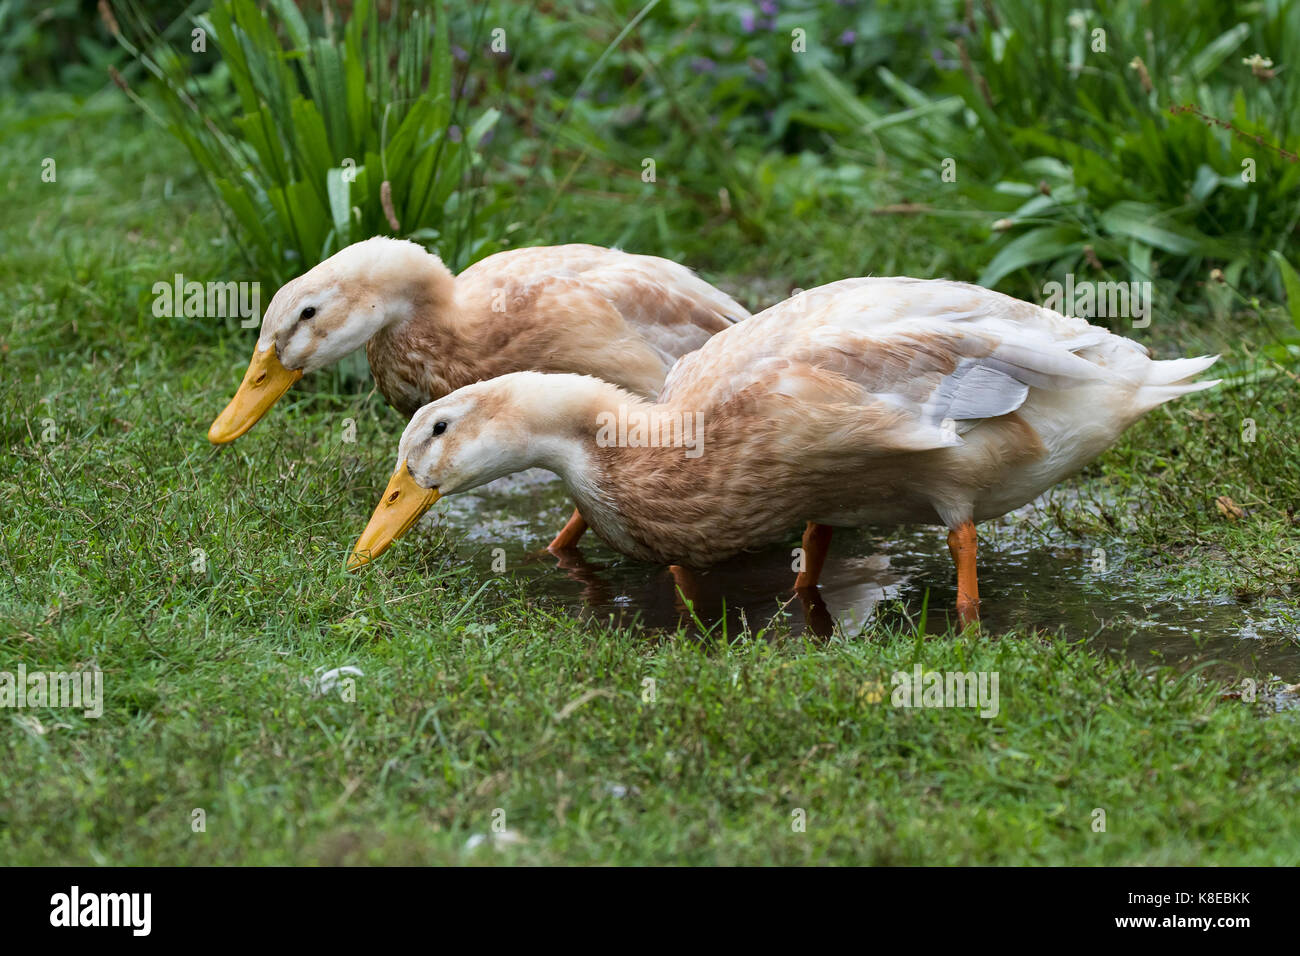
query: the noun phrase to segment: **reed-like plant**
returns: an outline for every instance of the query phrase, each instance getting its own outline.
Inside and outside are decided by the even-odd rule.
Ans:
[[[156,81],[156,95],[132,96],[185,144],[221,205],[236,240],[259,273],[279,284],[352,242],[377,234],[405,236],[433,245],[453,269],[483,253],[497,231],[479,239],[481,219],[496,206],[483,181],[483,151],[500,114],[494,108],[473,109],[455,87],[465,79],[454,63],[445,4],[402,12],[398,3],[382,18],[376,0],[357,0],[346,22],[335,21],[328,6],[311,23],[291,0],[268,0],[265,13],[253,0],[216,0],[205,13],[184,17],[158,33],[134,0],[119,0],[110,12],[100,3],[112,33]]]

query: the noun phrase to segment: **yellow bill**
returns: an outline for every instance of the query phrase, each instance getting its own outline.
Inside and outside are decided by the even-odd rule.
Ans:
[[[355,571],[377,557],[397,539],[404,535],[440,497],[438,489],[426,489],[417,485],[404,460],[391,479],[367,526],[356,543],[347,564],[348,571]]]
[[[214,444],[224,444],[233,441],[247,432],[294,382],[302,377],[302,370],[289,370],[280,363],[273,344],[264,351],[255,352],[247,371],[233,399],[211,425],[207,438]]]

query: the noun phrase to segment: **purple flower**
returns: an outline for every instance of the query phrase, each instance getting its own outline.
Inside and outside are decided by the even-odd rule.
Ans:
[[[540,71],[538,78],[542,82],[549,83],[554,81],[556,74],[554,70],[550,68],[545,68]]]
[[[773,0],[761,0],[763,1],[758,5],[761,12],[769,16],[775,16],[778,10],[777,3]]]
[[[756,18],[753,10],[747,10],[740,15],[742,33],[748,35],[754,32],[756,24]]]
[[[459,143],[462,139],[462,131],[458,125],[450,125],[447,130],[447,136],[452,142]]]
[[[946,70],[955,68],[957,63],[946,59],[942,51],[937,47],[931,49],[930,56],[933,62],[938,68]]]
[[[839,38],[839,44],[847,46],[852,45],[856,40],[856,31],[849,29],[843,32]]]
[[[453,56],[456,60],[463,63],[468,60],[468,52],[458,45],[453,44],[450,49]]]
[[[704,57],[694,57],[691,62],[691,66],[694,71],[698,73],[711,73],[715,71],[717,65],[710,58]]]

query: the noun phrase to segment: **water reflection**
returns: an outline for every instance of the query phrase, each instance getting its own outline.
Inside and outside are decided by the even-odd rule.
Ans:
[[[837,530],[819,594],[795,595],[791,550],[799,544],[798,529],[792,529],[790,545],[749,553],[687,578],[671,570],[625,559],[588,534],[578,552],[557,559],[541,550],[571,511],[557,482],[544,472],[529,472],[441,503],[434,519],[449,528],[472,560],[490,574],[494,550],[506,556],[508,571],[525,579],[529,591],[565,607],[585,621],[612,621],[622,627],[674,630],[683,623],[718,636],[775,626],[796,633],[828,634],[833,624],[849,635],[867,634],[879,614],[907,614],[918,621],[924,607],[930,631],[942,631],[954,610],[955,576],[941,529]],[[1127,568],[1121,555],[1111,554],[1105,570],[1096,568],[1091,547],[1034,542],[1006,527],[982,526],[980,568],[982,619],[990,633],[1021,626],[1057,630],[1108,651],[1122,652],[1143,661],[1186,662],[1216,659],[1220,673],[1277,674],[1292,682],[1300,678],[1300,613],[1295,602],[1272,599],[1244,605],[1226,596],[1194,596],[1164,593]]]

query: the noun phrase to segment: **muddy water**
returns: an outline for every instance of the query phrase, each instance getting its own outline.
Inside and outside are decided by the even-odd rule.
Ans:
[[[488,576],[495,560],[524,581],[530,593],[555,602],[587,621],[613,620],[621,626],[674,630],[682,623],[717,634],[776,627],[794,632],[827,633],[833,622],[847,633],[868,635],[881,615],[909,615],[916,621],[926,607],[928,630],[942,631],[955,602],[955,576],[942,529],[837,530],[823,576],[819,602],[803,602],[792,594],[792,549],[800,544],[797,532],[786,545],[742,556],[683,581],[693,605],[689,612],[668,569],[625,559],[588,533],[582,540],[579,554],[559,561],[541,550],[572,512],[557,480],[545,472],[527,472],[439,503],[430,520],[446,528],[461,554]],[[1300,604],[1272,599],[1243,604],[1229,595],[1170,593],[1128,567],[1124,554],[1108,544],[1104,559],[1090,545],[1048,540],[1041,532],[1027,533],[1016,515],[981,527],[980,580],[982,621],[992,633],[1017,626],[1062,631],[1101,650],[1123,653],[1146,663],[1188,664],[1215,660],[1210,673],[1281,677],[1288,682],[1300,681]]]

